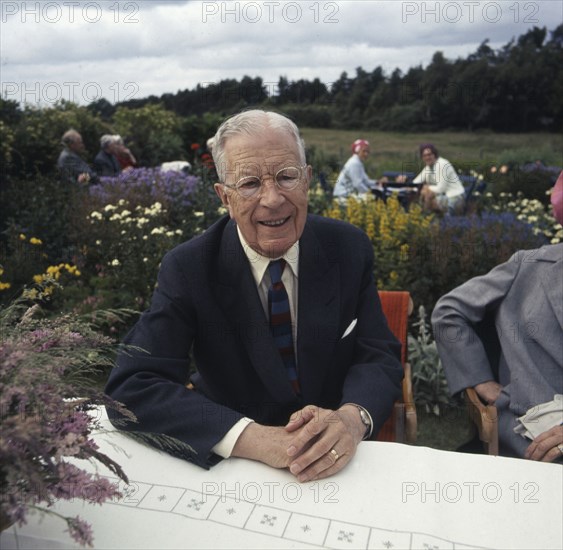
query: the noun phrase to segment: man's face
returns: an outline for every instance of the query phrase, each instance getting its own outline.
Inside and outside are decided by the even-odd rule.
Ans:
[[[281,168],[302,167],[298,147],[293,138],[282,131],[267,129],[252,136],[240,135],[228,138],[225,145],[225,184],[235,185],[237,181],[246,176],[257,176],[262,178],[262,185],[256,196],[249,198],[243,198],[233,189],[219,183],[215,185],[215,190],[224,205],[228,208],[231,218],[235,220],[248,244],[262,255],[273,258],[282,256],[301,236],[306,222],[308,198],[307,194],[311,175],[311,166],[303,167],[301,182],[296,188],[290,191],[280,189],[274,182],[274,176]]]
[[[431,149],[427,148],[428,149],[424,149],[421,156],[424,163],[428,166],[429,166],[433,165],[436,161],[436,156],[432,151]]]
[[[106,147],[107,152],[113,155],[118,155],[121,149],[117,142],[112,142]]]
[[[81,135],[77,133],[77,134],[73,135],[72,140],[69,144],[68,147],[73,151],[77,153],[83,152],[85,149],[83,141]]]

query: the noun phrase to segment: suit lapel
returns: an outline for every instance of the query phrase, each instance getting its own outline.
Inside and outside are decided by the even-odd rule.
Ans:
[[[240,338],[259,377],[270,394],[283,404],[295,401],[296,397],[291,387],[285,368],[270,332],[268,321],[263,309],[249,264],[237,234],[235,223],[231,221],[226,226],[222,240],[218,262],[218,278],[215,282],[216,293],[221,306]]]
[[[322,391],[333,349],[338,340],[340,293],[340,273],[338,265],[330,261],[325,244],[319,241],[311,227],[311,219],[306,225],[300,241],[298,316],[297,354],[299,377],[302,394],[307,402],[316,402]]]

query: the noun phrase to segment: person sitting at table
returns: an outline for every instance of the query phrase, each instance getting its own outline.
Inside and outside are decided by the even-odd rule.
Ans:
[[[413,183],[422,185],[420,192],[420,197],[423,209],[427,211],[454,214],[462,212],[465,205],[465,189],[455,170],[449,161],[439,156],[438,152],[433,144],[427,143],[419,146],[420,156],[425,165],[424,169],[414,178]],[[397,181],[401,182],[401,177],[397,177]]]
[[[370,153],[370,145],[368,141],[363,139],[356,139],[352,145],[352,155],[347,161],[338,176],[333,192],[333,197],[343,199],[352,196],[363,197],[376,191],[383,192],[383,187],[384,179],[378,181],[369,178],[364,168],[364,164]]]
[[[496,407],[498,414],[499,451],[501,455],[526,458],[534,460],[563,462],[563,347],[563,243],[544,246],[539,249],[518,251],[506,262],[496,267],[486,275],[473,278],[444,296],[438,301],[431,317],[437,346],[451,393],[455,394],[472,386],[483,401]],[[493,310],[495,324],[500,343],[501,352],[497,377],[488,359],[484,346],[475,331],[475,324],[483,320],[489,310]],[[543,430],[531,441],[519,433],[523,431],[518,418],[529,412],[538,413],[542,404],[550,409],[552,417]],[[563,171],[552,194],[553,209],[558,222],[563,224]]]
[[[176,247],[163,258],[150,309],[143,314],[124,342],[133,347],[121,354],[105,388],[109,395],[126,405],[137,417],[139,422],[124,427],[157,445],[160,433],[173,442],[173,453],[206,469],[227,457],[251,458],[277,468],[286,468],[302,482],[333,475],[350,462],[360,441],[376,435],[401,393],[402,368],[399,358],[400,346],[388,328],[374,283],[373,247],[364,232],[346,223],[307,214],[308,191],[313,168],[306,164],[304,144],[294,123],[281,114],[250,109],[223,121],[214,138],[213,155],[220,181],[213,186],[228,214],[197,237]],[[197,370],[190,379],[190,356]]]

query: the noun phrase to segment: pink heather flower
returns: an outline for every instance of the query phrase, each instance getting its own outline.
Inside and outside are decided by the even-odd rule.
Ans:
[[[68,528],[67,530],[73,539],[80,544],[84,546],[93,546],[93,532],[91,526],[83,520],[78,516],[74,518],[68,518],[67,521]]]

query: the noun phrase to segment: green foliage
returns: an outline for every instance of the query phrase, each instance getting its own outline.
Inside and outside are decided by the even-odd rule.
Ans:
[[[309,105],[287,104],[281,109],[283,113],[295,122],[298,126],[302,126],[320,128],[329,128],[332,124],[332,111],[328,106],[320,105]]]
[[[413,327],[417,334],[416,337],[409,334],[408,340],[409,360],[412,371],[413,393],[415,401],[418,405],[424,406],[426,412],[439,416],[444,408],[458,404],[449,395],[448,386],[435,342],[432,337],[431,329],[426,319],[426,311],[424,306],[420,306],[418,312],[418,320],[413,323]]]
[[[139,165],[146,166],[154,166],[166,161],[175,160],[186,160],[186,151],[180,135],[180,121],[176,114],[166,109],[160,104],[148,104],[142,107],[136,108],[118,107],[113,117],[113,121],[117,132],[131,145],[131,149],[137,158]]]
[[[335,201],[325,215],[347,221],[363,229],[373,243],[375,259],[375,277],[379,290],[409,290],[416,304],[423,305],[430,311],[441,296],[471,278],[486,273],[495,266],[505,261],[517,250],[535,248],[547,243],[547,235],[537,230],[524,219],[518,219],[519,214],[514,211],[501,213],[485,211],[480,215],[436,217],[424,214],[418,205],[412,204],[407,213],[394,197],[390,197],[386,203],[374,199],[362,200],[349,199],[344,206]]]
[[[12,152],[15,136],[13,129],[8,126],[7,124],[0,120],[0,162],[3,166],[7,166],[11,162],[12,156]]]
[[[201,146],[205,146],[208,139],[214,136],[217,129],[224,118],[222,115],[213,113],[206,113],[200,116],[193,115],[186,117],[181,120],[181,127],[180,131],[185,149],[191,149],[192,145],[197,144]],[[190,162],[196,159],[189,159]]]
[[[549,172],[541,170],[524,171],[516,167],[508,170],[505,174],[497,172],[489,177],[489,187],[492,193],[498,196],[502,193],[516,195],[519,193],[528,198],[537,200],[546,205],[549,203],[548,191],[554,186],[554,175]]]
[[[14,132],[13,147],[11,151],[11,163],[7,165],[7,174],[22,175],[48,174],[54,171],[61,148],[61,138],[65,131],[71,128],[78,130],[82,135],[88,155],[87,159],[90,163],[99,149],[99,139],[102,134],[112,133],[109,127],[95,116],[85,107],[80,107],[72,103],[63,101],[51,108],[38,108],[26,106],[17,125],[12,127]]]
[[[541,145],[530,145],[515,147],[508,149],[504,149],[500,151],[497,157],[497,161],[499,165],[520,166],[538,161],[542,161],[546,165],[561,165],[563,158],[563,153],[554,146],[556,144],[548,145],[547,144]]]
[[[0,246],[9,253],[11,249],[10,239],[15,235],[22,233],[26,236],[39,238],[45,245],[43,251],[51,261],[67,260],[71,258],[74,252],[73,245],[69,240],[68,225],[75,212],[75,202],[82,193],[80,189],[71,187],[52,176],[45,176],[38,175],[25,178],[9,178],[5,180],[0,195]]]

